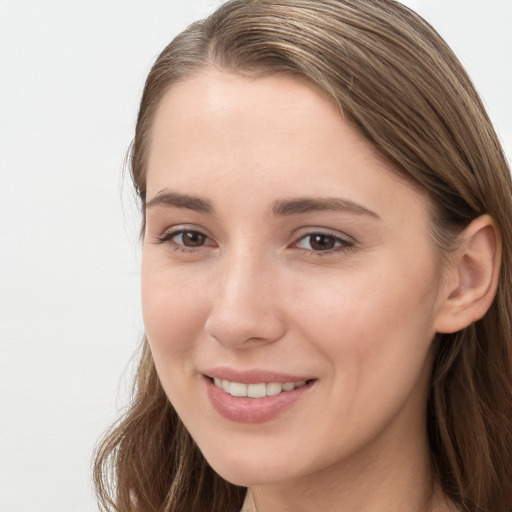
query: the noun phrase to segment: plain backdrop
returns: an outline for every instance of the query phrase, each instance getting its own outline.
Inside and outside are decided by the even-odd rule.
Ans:
[[[139,220],[128,177],[123,177],[123,160],[131,139],[143,82],[156,55],[177,32],[219,3],[203,0],[0,0],[0,512],[87,512],[96,510],[90,475],[91,459],[96,440],[125,404],[133,371],[133,357],[143,333],[139,299]],[[452,46],[475,81],[511,160],[512,148],[512,0],[410,0],[405,2],[429,20]]]

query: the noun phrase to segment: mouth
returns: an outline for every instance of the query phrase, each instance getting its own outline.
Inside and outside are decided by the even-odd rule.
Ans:
[[[317,382],[316,378],[308,379],[274,374],[266,372],[249,372],[243,373],[224,371],[213,371],[218,375],[203,374],[207,394],[214,409],[222,416],[232,422],[249,424],[262,423],[275,420],[295,404],[302,403],[303,397],[308,395]],[[243,379],[247,382],[239,382]]]
[[[234,397],[244,398],[244,397],[256,399],[268,396],[276,396],[285,392],[289,392],[293,390],[307,385],[311,380],[292,381],[283,383],[273,382],[264,382],[247,384],[238,382],[231,381],[224,379],[208,377],[215,386]]]

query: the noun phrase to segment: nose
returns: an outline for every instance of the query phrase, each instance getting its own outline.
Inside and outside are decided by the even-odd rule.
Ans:
[[[205,325],[206,332],[209,336],[225,346],[232,348],[242,348],[276,341],[284,335],[286,328],[283,304],[279,303],[278,285],[278,270],[261,260],[257,261],[256,258],[241,257],[224,262],[220,277],[217,282],[210,312]]]

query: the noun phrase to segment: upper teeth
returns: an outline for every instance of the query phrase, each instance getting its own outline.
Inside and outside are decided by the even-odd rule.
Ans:
[[[232,382],[224,379],[214,378],[214,383],[217,387],[222,389],[233,396],[240,397],[261,398],[267,396],[277,395],[283,391],[290,391],[294,389],[305,385],[306,381],[291,382],[283,383],[284,384],[274,382],[268,383],[245,384],[236,382]]]

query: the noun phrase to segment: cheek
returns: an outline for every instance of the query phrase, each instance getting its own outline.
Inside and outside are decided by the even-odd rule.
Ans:
[[[190,382],[190,378],[195,372],[192,364],[204,324],[205,295],[201,287],[194,283],[192,278],[185,279],[182,274],[160,265],[150,265],[143,260],[142,273],[142,308],[146,334],[158,375],[166,395],[181,417],[194,417],[197,413],[196,408],[191,405],[197,402],[197,397],[190,399],[196,387],[183,386],[184,382]]]
[[[429,350],[433,336],[431,311],[434,297],[430,280],[419,279],[420,273],[414,273],[415,279],[396,279],[391,269],[386,275],[376,271],[340,280],[336,284],[326,282],[308,294],[308,300],[297,301],[296,322],[300,323],[299,332],[314,346],[316,356],[321,356],[326,398],[330,406],[330,414],[319,430],[318,439],[340,439],[339,450],[348,449],[343,439],[350,439],[353,446],[374,435],[404,409],[404,404],[414,403],[408,420],[412,426],[413,418],[421,418],[430,372]],[[397,276],[405,273],[396,271]]]
[[[199,283],[189,276],[186,280],[180,273],[158,265],[153,265],[151,261],[143,261],[142,271],[142,310],[146,334],[156,361],[161,358],[173,360],[176,358],[185,357],[193,348],[191,341],[196,338],[203,327],[205,315],[205,295]]]
[[[318,286],[296,291],[296,297],[301,296],[302,300],[294,300],[298,306],[296,317],[310,340],[315,340],[318,347],[332,363],[335,371],[346,371],[357,375],[363,381],[373,375],[394,377],[393,373],[404,367],[405,372],[418,370],[418,366],[424,363],[434,334],[435,302],[435,282],[436,270],[432,263],[404,262],[399,266],[385,260],[381,266],[377,265],[363,273],[350,272],[337,279],[326,280]]]

